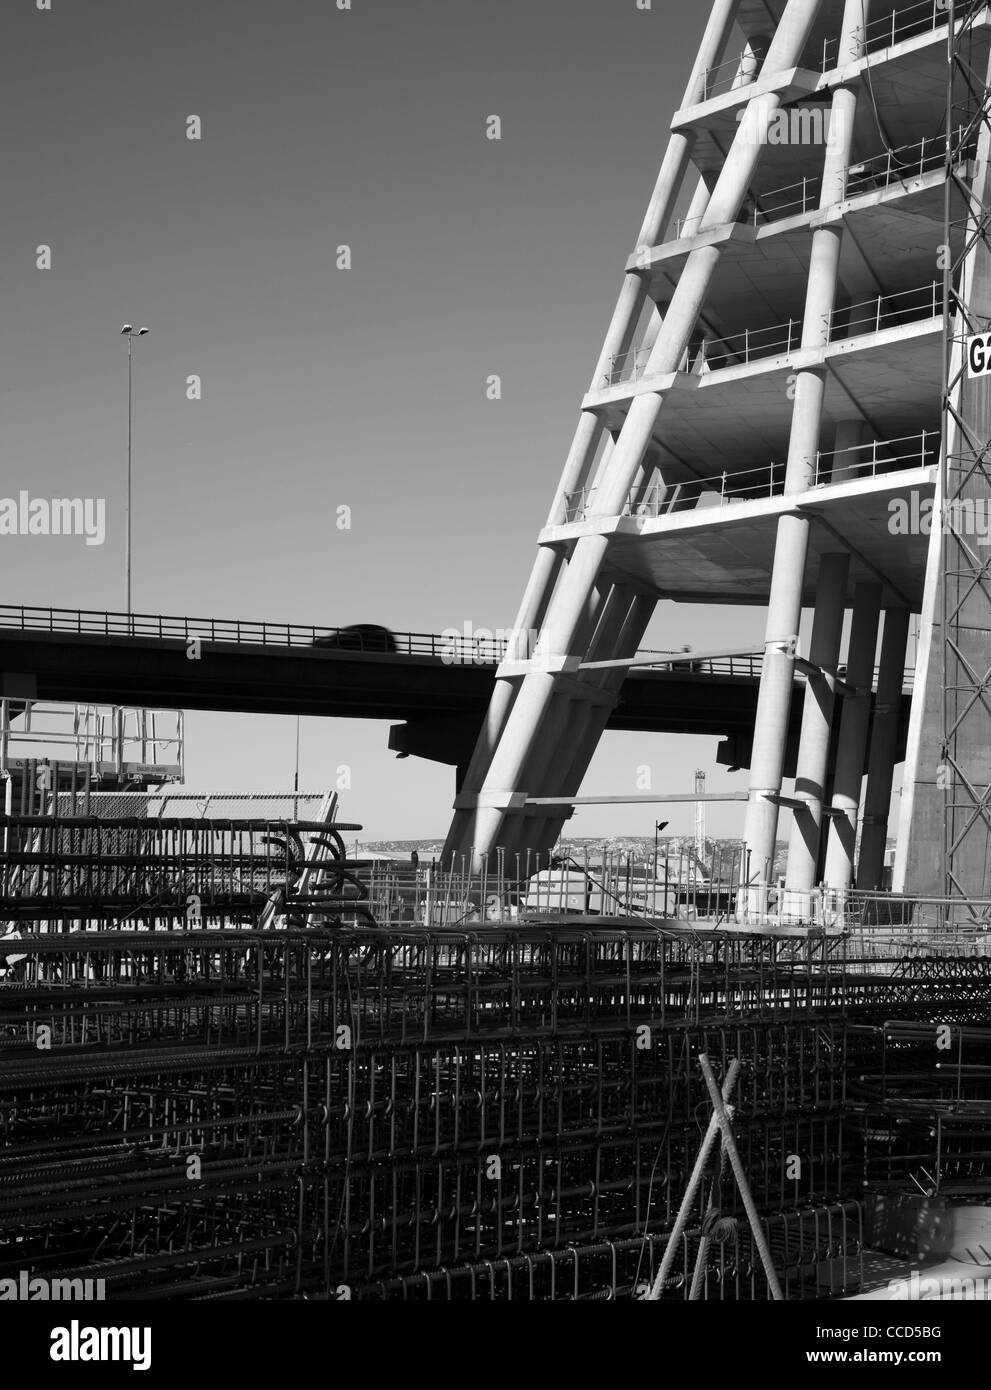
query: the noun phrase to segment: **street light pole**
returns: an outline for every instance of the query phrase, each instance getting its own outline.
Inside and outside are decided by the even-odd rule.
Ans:
[[[131,610],[131,510],[132,488],[132,336],[129,332],[127,336],[128,350],[127,436],[127,467],[125,529],[125,612],[130,618]]]
[[[127,338],[128,346],[127,424],[127,463],[125,525],[125,612],[129,619],[132,612],[131,583],[131,547],[132,525],[131,521],[132,501],[132,401],[133,367],[132,339],[148,334],[148,327],[141,327],[135,331],[130,324],[124,324],[120,333]]]
[[[652,896],[656,911],[656,895],[657,873],[658,851],[658,839],[660,830],[666,828],[669,822],[655,822],[653,873]]]

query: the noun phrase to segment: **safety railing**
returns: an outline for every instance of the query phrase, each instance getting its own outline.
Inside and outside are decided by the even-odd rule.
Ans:
[[[334,651],[342,653],[393,654],[436,657],[452,664],[498,661],[506,648],[506,640],[483,634],[477,637],[457,638],[452,635],[388,631],[384,628],[333,628],[274,622],[168,615],[132,614],[0,604],[0,630],[117,638],[148,638],[188,643],[197,639],[201,642]]]
[[[763,60],[753,50],[748,48],[728,59],[704,69],[700,75],[697,101],[705,101],[738,87],[742,88],[756,81],[763,65]]]
[[[835,36],[824,39],[820,50],[803,61],[815,63],[823,73],[921,34],[934,32],[948,24],[948,0],[919,0],[919,3],[901,7],[860,27],[843,48],[841,39]],[[764,60],[747,48],[731,58],[702,70],[698,85],[697,101],[704,101],[738,88],[744,88],[756,81],[763,71]],[[959,18],[985,7],[986,0],[957,0],[956,13]]]
[[[829,38],[823,41],[820,70],[826,72],[847,62],[892,46],[897,43],[944,27],[948,23],[949,8],[947,0],[920,0],[920,2],[899,8],[861,27],[850,44],[847,53],[842,52],[839,38]],[[957,0],[955,9],[958,18],[983,8],[987,0]]]
[[[384,629],[365,637],[351,629],[329,629],[290,624],[106,612],[7,605],[0,605],[0,630],[113,637],[151,638],[187,642],[198,637],[201,641],[301,649],[321,646],[320,637],[342,637],[332,648],[346,655],[361,651],[412,656],[433,656],[448,664],[494,665],[510,655],[525,659],[532,651],[539,634],[497,629],[494,634],[480,628],[476,635],[456,638],[450,635],[388,632]]]
[[[651,348],[642,347],[618,354],[614,354],[607,359],[607,366],[599,385],[604,386],[612,386],[638,380],[645,370],[651,353]]]
[[[883,191],[897,183],[942,169],[945,161],[946,136],[941,134],[895,148],[852,162],[845,170],[844,197],[849,199],[868,192]],[[822,191],[822,176],[816,173],[793,182],[750,196],[736,220],[757,227],[771,224],[792,216],[799,216],[819,208]],[[705,212],[675,220],[676,239],[696,235],[705,216]],[[960,162],[973,157],[975,146],[971,143],[959,153]],[[956,148],[960,149],[964,131],[960,127],[956,133]]]
[[[879,295],[871,299],[831,310],[824,318],[829,342],[879,332],[883,328],[942,317],[942,284],[936,280],[926,285],[906,291]],[[717,339],[703,337],[691,339],[681,359],[678,370],[699,375],[731,366],[749,365],[753,361],[790,354],[801,346],[802,319],[791,318],[784,322],[761,328],[749,329]],[[649,364],[649,353],[643,358],[644,349],[611,356],[598,386],[603,387],[642,379]]]
[[[926,285],[892,294],[882,294],[866,300],[833,309],[823,317],[830,341],[879,332],[882,328],[942,317],[942,283],[935,280]]]
[[[0,605],[0,629],[15,629],[26,632],[169,640],[187,642],[197,638],[204,642],[336,650],[341,652],[394,653],[442,657],[456,640],[443,634],[399,633],[371,627],[323,627],[280,622],[153,614],[139,614],[17,605]],[[470,650],[475,644],[470,640],[464,645]]]
[[[578,928],[585,917],[665,918],[672,922],[714,919],[728,926],[819,926],[844,933],[849,944],[841,957],[819,940],[814,947],[825,958],[869,971],[874,963],[913,960],[922,965],[933,955],[991,958],[991,900],[975,900],[968,920],[949,917],[950,899],[910,897],[888,891],[832,888],[788,889],[784,875],[764,883],[754,882],[746,846],[726,841],[707,841],[704,859],[688,841],[662,841],[657,853],[562,842],[552,851],[499,852],[473,860],[468,854],[439,859],[423,849],[418,864],[384,856],[363,863],[358,875],[368,886],[368,904],[382,927],[470,927],[538,923],[549,915],[569,917]],[[800,937],[799,956],[809,939]]]
[[[647,374],[651,349],[643,347],[612,355],[606,359],[605,371],[594,386],[599,389],[637,381]],[[694,372],[700,374],[705,369],[710,340],[695,337],[687,346],[678,364],[678,371],[685,373]],[[775,329],[746,331],[742,336],[745,341],[745,351],[756,351],[766,333],[779,331]],[[800,332],[800,319],[788,327],[793,339],[793,345],[797,346]]]
[[[268,645],[303,647],[310,644],[298,640],[299,635],[328,630],[297,627],[293,625],[257,624],[236,621],[181,619],[144,615],[130,615],[4,605],[0,607],[0,628],[53,632],[98,634],[106,631],[121,636],[158,636],[160,622],[162,637],[187,639],[183,623],[195,624],[198,631],[211,631],[217,635],[209,639],[221,642],[260,642],[259,632],[264,628]],[[758,677],[761,671],[760,655],[699,659],[684,651],[643,648],[637,655],[675,658],[666,669],[709,675]],[[507,653],[508,643],[498,637],[458,643],[466,661],[480,665],[497,664]],[[414,655],[432,651],[439,656],[450,649],[451,639],[429,634],[404,634],[421,645],[404,649]],[[595,489],[583,489],[568,495],[566,512],[570,519],[580,519],[593,504]],[[137,746],[144,738],[146,755],[151,743],[164,744],[163,736],[148,725],[139,725],[126,736],[126,746]],[[180,763],[182,739],[181,712],[130,710],[127,717],[163,715],[180,718],[178,737]],[[113,619],[121,619],[134,625],[130,631],[114,624]],[[878,455],[879,472],[886,462]],[[927,437],[931,442],[936,438],[931,432]],[[861,446],[868,451],[876,446]],[[905,450],[904,458],[913,457]],[[11,707],[23,702],[12,701]]]
[[[183,711],[174,710],[127,708],[109,705],[58,703],[4,699],[0,700],[0,770],[6,770],[27,760],[38,762],[73,762],[103,772],[109,767],[121,771],[130,766],[167,769],[170,777],[183,777]]]
[[[801,214],[819,207],[822,188],[822,177],[818,173],[754,196],[752,200],[747,221],[757,226],[780,220],[787,217]]]
[[[926,468],[938,464],[940,437],[939,431],[923,431],[919,434],[897,438],[889,441],[875,441],[837,451],[820,451],[816,453],[811,485],[816,486],[838,481],[848,481],[854,478],[867,477],[915,468]]]
[[[852,163],[845,171],[845,196],[850,199],[866,192],[883,190],[895,183],[944,168],[946,153],[946,136],[942,134],[910,144],[882,151],[875,155]],[[954,148],[960,149],[963,138],[962,126],[955,132]],[[972,157],[974,146],[969,146],[960,153],[961,160]]]
[[[678,364],[678,371],[697,374],[730,364],[746,364],[755,359],[787,353],[800,347],[802,319],[789,319],[786,323],[752,329],[717,340],[698,336],[690,340]],[[650,351],[640,348],[611,356],[607,361],[606,369],[599,383],[599,388],[637,381],[643,377],[649,364]]]
[[[621,515],[652,519],[708,506],[781,495],[784,491],[786,468],[784,462],[773,462],[746,470],[726,471],[713,477],[667,485],[657,482],[628,494]],[[939,431],[923,431],[918,434],[886,441],[878,440],[837,451],[819,451],[807,461],[807,486],[812,487],[931,466],[938,462]],[[566,517],[569,522],[585,520],[591,514],[597,490],[593,487],[568,494],[566,500]]]

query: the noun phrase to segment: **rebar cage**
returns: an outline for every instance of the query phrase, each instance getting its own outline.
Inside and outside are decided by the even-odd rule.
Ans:
[[[25,1269],[71,1279],[104,1279],[108,1298],[636,1298],[655,1277],[707,1116],[707,1094],[695,1060],[704,1051],[721,1076],[735,1057],[742,1065],[733,1126],[780,1282],[788,1298],[834,1297],[861,1287],[864,1186],[964,1192],[987,1182],[989,958],[973,949],[927,953],[918,918],[846,932],[771,932],[684,922],[559,915],[437,927],[374,916],[368,871],[345,857],[342,827],[313,822],[85,820],[15,817],[4,820],[0,959],[0,1278]],[[702,1298],[764,1299],[767,1283],[734,1187],[713,1170],[718,1210],[685,1231],[676,1267],[689,1269],[706,1237]],[[665,1300],[689,1296],[683,1273],[668,1280]],[[462,891],[465,881],[452,874],[431,891]],[[950,1029],[950,1051],[938,1051],[939,1027]],[[926,1134],[939,1127],[936,1164]]]

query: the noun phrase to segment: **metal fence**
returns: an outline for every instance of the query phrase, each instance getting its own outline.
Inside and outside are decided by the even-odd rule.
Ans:
[[[744,330],[718,339],[703,336],[693,338],[686,348],[679,367],[680,371],[697,375],[792,353],[802,347],[802,318],[791,318],[778,324]],[[829,343],[875,333],[894,326],[935,319],[941,314],[942,285],[934,281],[913,289],[875,296],[868,300],[831,310],[824,318]],[[650,352],[642,348],[611,356],[599,385],[603,387],[640,380],[648,371]]]
[[[723,505],[730,502],[782,495],[785,491],[786,463],[773,462],[745,470],[725,471],[713,477],[689,480],[667,485],[658,481],[628,494],[621,515],[650,519],[676,514],[702,506]],[[923,431],[918,434],[887,440],[879,440],[838,451],[821,450],[807,460],[807,487],[811,488],[912,469],[933,467],[939,460],[939,431]],[[586,519],[594,505],[597,491],[593,486],[566,495],[566,520],[570,523]]]

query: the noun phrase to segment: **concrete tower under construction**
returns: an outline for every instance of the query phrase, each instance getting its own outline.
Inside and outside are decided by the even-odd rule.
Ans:
[[[715,0],[624,276],[515,622],[521,641],[501,664],[487,718],[456,800],[447,852],[548,851],[561,831],[658,600],[766,607],[753,739],[737,739],[733,761],[750,770],[744,826],[751,911],[764,912],[778,835],[788,840],[785,910],[804,918],[811,890],[881,886],[896,765],[905,760],[894,887],[931,894],[989,897],[987,782],[991,719],[984,683],[991,657],[991,606],[984,568],[991,525],[984,451],[988,435],[980,350],[968,364],[968,347],[987,327],[986,187],[989,147],[986,84],[991,27],[985,7],[934,0],[895,8],[888,0]],[[803,609],[811,613],[810,641],[799,640]],[[907,651],[913,621],[920,641]],[[802,701],[796,738],[793,702]]]

